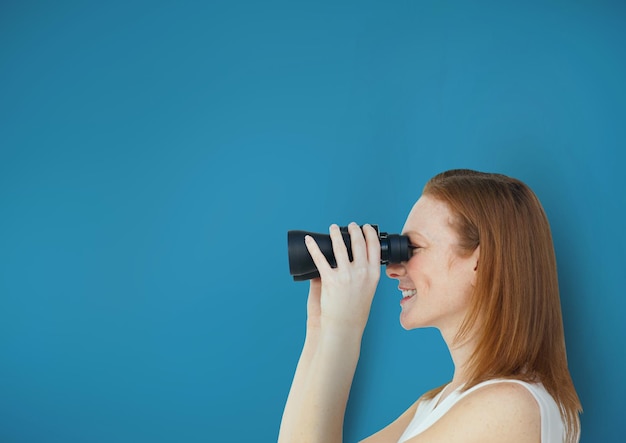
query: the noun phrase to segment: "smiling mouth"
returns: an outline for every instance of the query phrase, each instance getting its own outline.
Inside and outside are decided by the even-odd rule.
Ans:
[[[403,301],[405,299],[407,299],[415,295],[418,292],[414,289],[409,289],[411,290],[404,290],[400,291],[402,292]]]

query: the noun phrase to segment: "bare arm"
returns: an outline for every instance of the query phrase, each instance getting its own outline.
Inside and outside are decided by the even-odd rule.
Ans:
[[[297,411],[300,410],[306,384],[307,377],[310,371],[314,354],[315,354],[319,340],[320,325],[319,314],[321,283],[319,279],[315,279],[310,281],[310,287],[307,306],[307,326],[304,346],[297,365],[294,377],[283,414],[279,434],[278,443],[287,443],[293,440],[294,429],[297,418]]]
[[[330,229],[337,269],[332,269],[311,237],[307,239],[307,247],[321,275],[321,290],[318,298],[312,291],[309,296],[307,336],[282,419],[279,443],[308,442],[338,443],[342,441],[344,416],[349,393],[359,356],[362,336],[369,314],[371,303],[380,274],[380,244],[376,233],[370,225],[363,228],[364,236],[356,224],[351,224],[349,228],[352,246],[353,262],[349,261],[346,247],[337,226],[333,225]]]

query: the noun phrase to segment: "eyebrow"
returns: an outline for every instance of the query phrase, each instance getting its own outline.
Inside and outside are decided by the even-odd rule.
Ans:
[[[404,235],[411,235],[418,236],[426,240],[428,240],[428,236],[427,238],[425,235],[418,232],[417,231],[409,230],[410,231],[405,231],[401,234]]]

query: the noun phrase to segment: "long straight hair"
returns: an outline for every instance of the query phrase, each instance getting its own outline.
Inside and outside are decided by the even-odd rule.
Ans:
[[[503,175],[460,169],[439,173],[425,185],[423,193],[446,203],[454,215],[453,227],[459,235],[459,255],[469,255],[480,245],[476,282],[468,313],[457,334],[457,339],[461,340],[473,333],[477,334],[477,346],[469,361],[470,379],[463,389],[468,389],[485,380],[496,378],[512,378],[532,382],[541,382],[559,405],[566,428],[568,442],[577,442],[580,434],[580,413],[582,408],[568,369],[558,284],[556,261],[550,227],[542,205],[532,190],[521,181]],[[426,393],[426,398],[434,396],[441,388]]]

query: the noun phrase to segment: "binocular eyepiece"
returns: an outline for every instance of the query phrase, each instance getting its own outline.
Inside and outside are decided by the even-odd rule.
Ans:
[[[288,252],[290,273],[295,281],[304,281],[319,277],[319,273],[306,247],[304,240],[306,235],[310,235],[315,240],[331,267],[336,267],[336,261],[333,252],[332,243],[329,234],[316,233],[298,230],[289,230],[288,235]],[[378,234],[381,248],[381,265],[406,261],[411,257],[412,246],[407,236],[380,232],[377,225],[372,225]],[[340,227],[340,231],[347,249],[349,260],[353,260],[350,235],[347,227]]]

